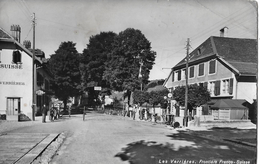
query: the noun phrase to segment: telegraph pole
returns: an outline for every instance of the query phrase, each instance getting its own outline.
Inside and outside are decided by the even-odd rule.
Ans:
[[[35,67],[35,13],[33,13],[33,18],[32,22],[33,28],[33,49],[32,64],[32,120],[35,121],[35,111],[36,107],[35,98],[35,70],[36,72]]]
[[[189,43],[190,41],[188,37],[187,42],[187,44],[186,48],[187,52],[186,57],[186,62],[185,77],[185,83],[186,81],[185,90],[185,104],[184,119],[184,126],[187,126],[185,127],[189,126],[187,124],[188,115],[187,117],[188,103],[188,66],[189,54],[189,50],[190,44]]]

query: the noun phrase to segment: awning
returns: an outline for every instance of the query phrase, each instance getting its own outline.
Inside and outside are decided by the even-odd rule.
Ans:
[[[249,109],[247,108],[248,107],[241,105],[247,102],[246,100],[232,99],[221,99],[219,100],[218,100],[214,103],[215,104],[210,107],[213,109]]]

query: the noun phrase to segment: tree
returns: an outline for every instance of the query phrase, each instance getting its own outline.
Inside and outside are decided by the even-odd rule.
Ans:
[[[66,105],[69,98],[80,94],[81,84],[81,75],[79,69],[79,55],[75,47],[76,44],[70,41],[68,42],[62,42],[59,47],[55,52],[55,54],[51,55],[50,59],[49,60],[48,66],[50,70],[54,76],[54,80],[52,85],[52,89],[55,93],[55,96],[64,102],[65,108],[66,110]]]
[[[80,70],[82,75],[82,80],[83,90],[88,92],[89,98],[88,96],[88,101],[89,105],[94,105],[98,104],[93,100],[98,100],[98,95],[101,93],[104,97],[104,95],[111,94],[111,90],[109,89],[109,85],[106,80],[103,79],[103,74],[105,70],[105,64],[107,61],[107,56],[112,50],[112,45],[114,38],[117,34],[116,34],[112,32],[101,32],[101,33],[94,36],[91,36],[89,40],[89,44],[87,44],[87,48],[84,49],[81,58]],[[101,86],[102,90],[97,92],[94,89],[95,86]]]
[[[144,91],[137,90],[136,89],[133,93],[134,104],[138,104],[141,105],[146,102],[148,103],[149,101],[149,93]]]
[[[166,89],[155,91],[151,91],[149,94],[149,103],[153,105],[153,109],[156,105],[161,104],[161,105],[166,103],[165,102],[164,96],[167,96],[168,92],[169,93],[168,89],[164,88]]]
[[[193,84],[188,86],[188,104],[193,107],[197,107],[202,105],[206,103],[210,100],[210,94],[206,87],[202,86],[200,86],[197,84]],[[185,86],[179,86],[175,88],[173,92],[173,99],[175,99],[180,105],[184,106],[185,102]]]
[[[106,63],[106,69],[103,78],[109,82],[111,88],[117,91],[129,90],[134,91],[132,90],[140,88],[141,83],[147,83],[148,81],[150,70],[151,70],[155,60],[156,54],[155,52],[151,50],[151,44],[140,31],[132,28],[128,28],[115,37],[112,47],[112,51],[109,55],[108,61]],[[141,73],[142,77],[138,79],[140,66],[141,66]]]
[[[89,87],[100,86],[102,87],[102,89],[106,90],[109,85],[108,84],[103,78],[103,74],[105,70],[105,64],[107,61],[107,56],[112,50],[112,45],[114,38],[117,34],[116,34],[112,32],[100,32],[102,33],[90,37],[89,42],[86,49],[83,50],[82,58],[81,61],[81,65],[80,69],[82,74],[82,78],[83,84],[85,89]]]

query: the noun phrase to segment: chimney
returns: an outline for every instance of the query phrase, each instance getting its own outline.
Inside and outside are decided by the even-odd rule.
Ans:
[[[11,27],[12,37],[14,37],[14,39],[18,41],[20,44],[21,30],[21,29],[19,25],[12,25]]]
[[[24,39],[23,44],[25,47],[25,48],[30,49],[31,47],[31,42],[29,40],[25,40]]]
[[[227,37],[228,31],[228,27],[225,26],[224,28],[220,29],[220,37]]]

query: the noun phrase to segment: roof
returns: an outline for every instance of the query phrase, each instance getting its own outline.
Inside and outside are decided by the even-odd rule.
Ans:
[[[238,70],[241,75],[251,76],[255,76],[257,73],[257,63],[253,63],[239,62],[229,62],[230,64]]]
[[[166,89],[168,88],[166,88],[162,85],[157,85],[157,86],[150,88],[147,89],[147,92],[157,91],[161,91]]]
[[[214,103],[215,104],[210,107],[213,109],[249,109],[245,106],[242,105],[247,102],[246,100],[232,99],[221,99],[219,100],[218,100]]]
[[[1,46],[0,48],[4,48],[3,47],[7,49],[18,49],[25,52],[27,54],[31,57],[33,56],[33,53],[22,45],[22,44],[17,41],[9,34],[0,27],[0,40]],[[35,56],[35,60],[40,63],[42,63],[42,61],[38,58]],[[13,44],[10,44],[11,43]]]
[[[0,38],[12,39],[12,37],[2,29],[0,27]]]
[[[240,74],[249,75],[256,75],[257,69],[257,60],[258,62],[257,56],[258,52],[257,47],[257,41],[258,40],[254,39],[234,38],[220,37],[212,36],[209,38],[189,54],[189,65],[197,64],[204,60],[207,60],[215,58],[219,58],[223,60],[233,66],[233,67]],[[185,67],[186,62],[185,58],[182,60],[175,66],[172,68],[175,70]]]

